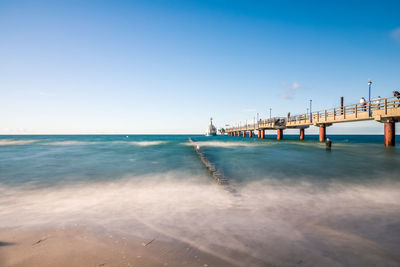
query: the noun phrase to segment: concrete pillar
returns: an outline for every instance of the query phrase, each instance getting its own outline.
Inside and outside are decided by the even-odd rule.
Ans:
[[[246,137],[246,131],[243,131],[242,137]]]
[[[265,137],[265,131],[263,128],[261,131],[260,129],[261,135],[261,137],[259,138],[264,139]]]
[[[300,140],[304,140],[305,129],[303,128],[301,128],[300,131]]]
[[[258,130],[258,138],[261,138],[261,130]]]
[[[253,131],[249,131],[249,137],[252,138],[253,136]]]
[[[326,126],[324,125],[320,125],[319,128],[319,142],[325,142],[326,138]]]
[[[283,137],[283,129],[277,129],[277,140],[281,140]]]
[[[236,136],[236,132],[233,132],[233,136]]]
[[[384,123],[384,145],[387,146],[395,146],[395,122],[391,121],[389,121]]]

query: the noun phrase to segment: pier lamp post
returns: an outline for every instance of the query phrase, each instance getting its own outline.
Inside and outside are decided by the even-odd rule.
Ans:
[[[369,107],[368,112],[370,118],[371,116],[371,89],[372,81],[370,80],[368,82],[369,90],[368,105]]]
[[[310,109],[309,107],[310,115],[310,121],[312,124],[312,99],[308,100],[310,101]]]
[[[272,108],[269,109],[270,113],[270,120],[272,118],[272,114],[271,116],[272,112]]]
[[[272,108],[269,109],[270,113],[270,123],[272,126]]]

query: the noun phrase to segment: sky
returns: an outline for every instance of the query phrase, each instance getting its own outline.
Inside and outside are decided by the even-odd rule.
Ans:
[[[258,113],[260,118],[267,118],[271,107],[272,116],[285,116],[289,111],[292,115],[305,113],[311,98],[314,111],[332,108],[339,105],[341,95],[347,104],[357,103],[361,97],[368,97],[368,79],[372,80],[372,96],[390,97],[400,86],[400,1],[224,1],[192,0],[178,1],[34,1],[0,0],[0,134],[53,134],[116,133],[143,134],[204,133],[211,116],[218,127],[254,121]],[[327,129],[328,133],[382,134],[384,128],[380,122],[364,122],[337,124]],[[317,132],[317,127],[311,127],[308,132]]]

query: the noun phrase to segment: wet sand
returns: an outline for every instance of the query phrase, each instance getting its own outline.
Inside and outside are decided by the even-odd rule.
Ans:
[[[14,229],[0,229],[0,266],[76,266],[192,266],[236,266],[182,242],[164,236],[150,237],[148,239],[136,237],[128,237],[118,234],[112,234],[100,228],[95,230],[80,226],[78,227],[22,230]]]

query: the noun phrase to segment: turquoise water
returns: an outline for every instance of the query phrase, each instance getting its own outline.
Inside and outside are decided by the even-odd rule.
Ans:
[[[285,141],[275,141],[273,135],[264,140],[234,137],[212,137],[181,135],[168,135],[152,136],[140,135],[128,136],[98,135],[92,136],[80,135],[78,136],[0,136],[0,163],[1,183],[18,185],[29,182],[38,185],[48,185],[78,181],[103,180],[114,180],[129,176],[133,178],[141,175],[163,173],[170,171],[184,171],[194,174],[203,173],[204,169],[197,159],[187,141],[189,137],[200,142],[209,142],[200,145],[211,161],[231,179],[237,182],[262,179],[266,176],[275,179],[312,179],[318,182],[325,180],[360,181],[372,180],[382,175],[387,179],[397,179],[400,168],[399,148],[385,148],[382,144],[383,136],[374,135],[370,136],[361,135],[357,136],[336,135],[329,138],[333,141],[333,150],[327,154],[323,145],[317,142],[318,136],[307,136],[307,140],[300,142],[297,136],[285,136]]]
[[[3,143],[0,154],[1,162],[1,182],[8,184],[19,184],[29,182],[39,185],[51,185],[59,183],[72,183],[76,181],[84,181],[115,180],[123,178],[128,175],[132,178],[146,174],[153,174],[176,170],[190,170],[197,171],[201,168],[191,148],[182,144],[189,138],[185,136],[133,136],[126,138],[126,136],[107,136],[44,136],[2,137]],[[15,145],[11,142],[20,142]]]
[[[301,260],[302,264],[332,266],[340,265],[371,266],[381,265],[396,266],[400,264],[398,249],[400,241],[400,149],[383,147],[383,136],[328,136],[333,142],[332,151],[326,151],[324,145],[317,142],[318,136],[307,135],[305,141],[297,141],[298,136],[285,136],[285,140],[277,141],[270,135],[266,139],[230,137],[210,137],[191,135],[96,135],[58,136],[0,136],[0,228],[15,227],[24,228],[48,226],[59,227],[71,224],[100,225],[112,231],[117,231],[136,236],[145,234],[148,230],[138,231],[138,222],[148,228],[188,243],[238,265],[264,266],[270,264],[293,266]],[[238,194],[232,195],[210,177],[188,141],[190,136],[207,157],[227,178]]]

